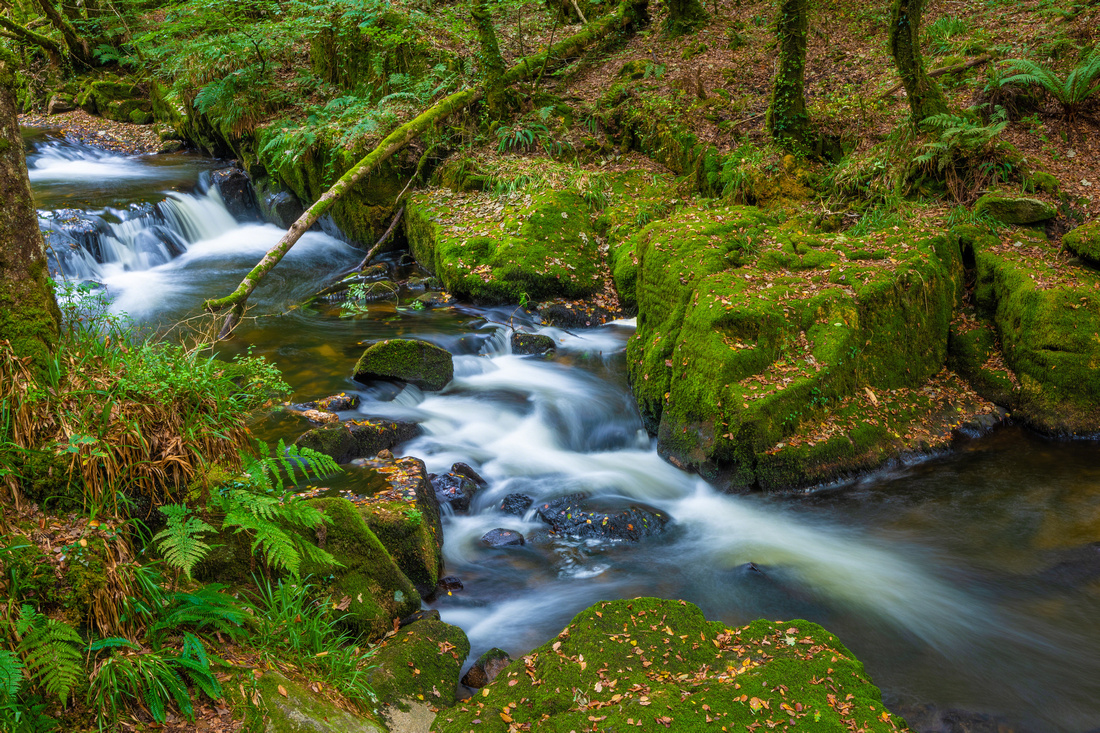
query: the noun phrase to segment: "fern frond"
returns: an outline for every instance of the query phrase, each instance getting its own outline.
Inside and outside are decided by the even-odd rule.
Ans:
[[[32,624],[20,641],[17,649],[35,683],[49,696],[57,695],[63,706],[84,675],[83,656],[84,641],[70,625],[43,616],[32,609],[31,613],[26,615]],[[24,614],[29,607],[24,606]]]
[[[167,526],[153,537],[166,562],[171,566],[182,570],[189,580],[193,569],[203,559],[212,547],[201,540],[200,536],[206,532],[216,532],[215,528],[198,518],[189,516],[190,510],[185,505],[168,504],[160,507],[160,511],[167,517]]]
[[[9,650],[0,650],[0,700],[14,698],[18,693],[23,681],[24,667],[18,656]]]

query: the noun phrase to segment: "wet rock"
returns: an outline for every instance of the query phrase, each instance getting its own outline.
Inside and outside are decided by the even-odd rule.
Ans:
[[[1100,267],[1100,222],[1089,222],[1072,230],[1064,235],[1062,241],[1065,248],[1087,263],[1095,267]]]
[[[477,471],[467,464],[463,462],[455,462],[451,468],[451,473],[466,477],[475,482],[480,487],[485,487],[489,484],[480,475]]]
[[[50,229],[61,232],[73,240],[92,255],[97,262],[104,263],[106,254],[103,250],[101,243],[102,237],[111,235],[111,230],[105,221],[99,216],[75,209],[59,209],[52,214],[49,220]]]
[[[1057,214],[1057,209],[1052,205],[1034,198],[1005,196],[990,193],[981,197],[974,205],[974,213],[985,213],[1007,224],[1025,225],[1039,223],[1054,218]]]
[[[185,241],[177,234],[166,227],[159,225],[154,225],[137,233],[133,240],[133,248],[145,256],[147,263],[150,267],[162,264],[184,253],[188,247]]]
[[[910,704],[897,706],[894,710],[897,715],[903,716],[911,729],[923,733],[1034,733],[1029,729],[1019,727],[1004,720],[987,714],[955,709],[943,709],[931,704]]]
[[[410,383],[422,389],[430,391],[442,390],[452,379],[454,370],[452,355],[445,350],[427,342],[407,339],[389,339],[372,344],[364,351],[354,369],[355,381],[368,382],[373,379],[396,379]]]
[[[481,538],[481,542],[488,547],[495,548],[499,547],[520,546],[524,545],[525,541],[523,535],[517,531],[501,528],[496,528],[484,534]]]
[[[169,140],[164,142],[163,142],[157,150],[157,154],[171,154],[180,152],[185,149],[185,142],[178,140]]]
[[[419,611],[399,620],[399,629],[413,623],[424,620],[432,620],[439,621],[441,618],[439,611],[435,609],[428,609]]]
[[[526,495],[518,493],[514,493],[506,495],[501,503],[500,510],[505,513],[523,517],[533,503],[533,499]]]
[[[585,328],[598,326],[621,317],[621,313],[602,306],[589,304],[582,301],[578,302],[566,301],[551,301],[538,304],[538,313],[543,323],[561,328]]]
[[[302,403],[296,403],[288,405],[288,409],[299,412],[304,412],[308,410],[320,410],[328,412],[338,412],[352,410],[358,407],[361,401],[358,395],[352,394],[341,393],[318,400]]]
[[[414,299],[413,303],[418,303],[425,308],[429,309],[450,307],[455,301],[451,295],[444,292],[433,291],[426,292]]]
[[[74,98],[70,95],[66,94],[54,94],[49,98],[47,109],[47,115],[54,115],[72,111],[77,108]]]
[[[416,423],[372,418],[360,420],[351,420],[313,429],[303,434],[295,441],[296,445],[307,447],[330,456],[338,463],[345,464],[355,459],[375,456],[380,450],[392,448],[415,437],[420,434],[420,427]]]
[[[498,648],[492,648],[482,654],[462,678],[461,682],[468,687],[479,689],[491,683],[501,671],[505,669],[512,660],[506,652]]]
[[[517,355],[540,355],[551,354],[556,350],[556,345],[554,341],[551,337],[539,334],[533,334],[514,332],[511,338],[511,344],[513,353]]]
[[[994,412],[977,415],[962,423],[955,428],[957,434],[973,439],[984,436],[1005,423],[1007,419],[1007,411],[1002,408],[999,408]]]
[[[333,413],[315,409],[308,409],[301,412],[302,416],[312,423],[320,425],[339,422],[339,416]]]
[[[292,192],[286,190],[267,194],[264,198],[261,206],[265,219],[283,229],[287,229],[306,211],[298,199]]]
[[[258,204],[251,180],[246,172],[239,168],[231,167],[213,171],[211,175],[212,183],[218,191],[229,213],[237,220],[256,220],[260,219]]]
[[[441,289],[441,284],[437,278],[433,277],[425,277],[415,276],[409,278],[403,283],[406,289],[415,293],[424,293],[430,291],[437,291]]]
[[[440,579],[437,588],[437,592],[449,593],[463,590],[464,586],[461,580],[454,576],[447,576]]]
[[[430,480],[436,496],[441,505],[446,504],[452,507],[455,512],[467,512],[471,502],[479,488],[478,484],[466,476],[450,472],[442,475],[430,475]]]
[[[668,515],[655,509],[638,505],[632,505],[624,509],[610,512],[592,511],[586,506],[588,498],[581,494],[574,494],[537,505],[536,512],[555,532],[572,536],[635,541],[657,534],[664,530],[670,519]]]
[[[469,642],[464,632],[459,628],[434,619],[425,619],[412,624],[404,631],[383,641],[375,651],[372,661],[377,666],[367,671],[367,680],[385,707],[405,709],[419,700],[438,707],[453,705],[455,701],[461,668],[469,652]],[[389,717],[386,709],[382,714]]]

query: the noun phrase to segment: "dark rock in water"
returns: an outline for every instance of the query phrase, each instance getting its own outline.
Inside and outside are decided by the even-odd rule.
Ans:
[[[556,532],[573,536],[636,541],[660,533],[670,520],[669,516],[655,509],[634,504],[620,511],[610,512],[590,511],[585,505],[587,498],[582,494],[575,494],[539,504],[536,509],[538,516]]]
[[[441,619],[439,611],[435,609],[428,609],[419,611],[399,620],[399,628],[404,627],[415,622],[425,620],[434,620],[438,621]]]
[[[479,487],[475,482],[465,476],[454,473],[448,473],[441,475],[431,475],[430,480],[440,504],[449,504],[455,512],[463,512],[468,511],[471,502]]]
[[[379,419],[365,419],[363,420],[351,420],[309,430],[296,440],[296,445],[310,448],[330,456],[338,463],[347,463],[354,459],[374,456],[383,449],[390,449],[419,435],[420,427],[417,423]]]
[[[304,213],[305,209],[295,195],[289,191],[281,191],[265,196],[263,206],[267,219],[272,223],[281,228],[288,229]]]
[[[103,251],[102,242],[102,237],[111,235],[111,231],[108,225],[100,216],[75,209],[60,209],[53,212],[49,221],[51,230],[59,231],[68,236],[91,254],[97,262],[104,263],[107,254]]]
[[[454,576],[445,576],[439,580],[437,587],[437,593],[446,593],[464,590],[464,586],[461,580]]]
[[[486,487],[488,484],[480,475],[477,471],[467,464],[462,462],[455,462],[451,468],[451,473],[466,477],[475,482],[480,487]]]
[[[957,434],[972,439],[983,437],[999,426],[1004,425],[1007,420],[1007,411],[1002,408],[997,408],[996,412],[978,415],[954,428]]]
[[[520,546],[526,544],[522,534],[513,530],[501,528],[496,528],[484,534],[481,538],[481,542],[488,547],[497,547]]]
[[[517,493],[513,493],[506,496],[503,500],[500,508],[503,513],[523,517],[533,502],[532,498],[523,494]]]
[[[431,291],[426,292],[414,299],[413,303],[419,303],[425,308],[431,309],[436,308],[443,308],[451,306],[454,302],[454,298],[447,293],[441,292]]]
[[[472,688],[478,689],[487,685],[493,681],[499,673],[511,663],[512,659],[506,652],[498,648],[492,648],[481,655],[478,659],[462,678],[461,683]]]
[[[452,355],[447,351],[427,342],[407,339],[389,339],[372,344],[364,351],[354,370],[355,381],[367,382],[373,379],[396,379],[410,383],[422,389],[432,391],[443,389],[452,379],[454,370]]]
[[[538,304],[538,312],[544,324],[556,326],[562,328],[582,328],[595,327],[620,317],[622,315],[601,306],[591,306],[580,303],[561,301],[551,301]]]
[[[434,277],[423,277],[415,276],[409,278],[403,283],[406,289],[412,292],[419,293],[423,293],[428,291],[439,290],[441,285],[438,279]]]
[[[137,233],[133,240],[133,246],[136,251],[144,255],[147,266],[152,267],[165,263],[186,251],[187,245],[180,236],[168,228],[158,225],[154,225]]]
[[[1064,560],[1042,571],[1038,576],[1042,581],[1067,588],[1073,588],[1100,578],[1100,541],[1067,551],[1063,554]]]
[[[517,355],[542,355],[552,353],[556,350],[556,345],[553,339],[546,335],[515,332],[511,338],[512,352]]]
[[[213,184],[218,191],[229,213],[237,220],[260,220],[259,208],[252,182],[247,173],[240,168],[232,167],[213,171],[211,175]]]
[[[360,403],[360,399],[358,395],[349,395],[345,393],[341,393],[318,400],[302,403],[296,403],[289,405],[289,409],[301,412],[309,410],[320,410],[330,412],[337,412],[351,410],[357,408]]]
[[[1036,733],[1031,729],[1022,727],[987,714],[953,709],[941,709],[931,704],[891,705],[892,712],[903,717],[911,729],[923,733]]]

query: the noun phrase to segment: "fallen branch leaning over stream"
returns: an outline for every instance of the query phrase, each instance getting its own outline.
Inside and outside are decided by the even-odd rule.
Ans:
[[[230,334],[244,313],[246,301],[266,273],[276,266],[301,236],[351,188],[393,155],[441,121],[479,101],[486,94],[483,88],[477,87],[458,92],[448,96],[390,134],[370,153],[353,166],[300,217],[280,240],[243,279],[235,291],[226,297],[204,301],[203,308],[215,313],[228,308],[232,308],[219,333],[219,338],[224,338]],[[510,85],[538,74],[551,59],[560,60],[570,57],[619,28],[645,17],[646,0],[623,0],[613,12],[588,24],[578,33],[552,46],[544,52],[526,57],[515,64],[499,80],[500,85]]]

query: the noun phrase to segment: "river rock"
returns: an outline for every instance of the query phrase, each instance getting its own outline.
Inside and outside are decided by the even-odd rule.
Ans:
[[[533,503],[533,499],[526,495],[518,493],[514,493],[506,495],[501,503],[500,510],[505,513],[523,517]]]
[[[554,353],[556,345],[552,338],[545,335],[516,332],[512,334],[511,340],[512,352],[517,355],[542,355]]]
[[[496,528],[484,534],[481,538],[481,542],[488,547],[495,548],[499,547],[520,546],[525,544],[524,536],[520,533],[513,530],[501,528]]]
[[[572,536],[635,541],[662,532],[670,520],[668,515],[655,509],[638,505],[632,505],[621,510],[611,512],[591,511],[585,505],[589,498],[582,494],[576,494],[537,504],[537,515],[556,532]]]
[[[578,614],[559,636],[511,663],[473,697],[436,718],[435,733],[505,733],[516,730],[563,731],[674,731],[767,730],[761,723],[779,720],[796,730],[829,731],[862,730],[868,733],[890,733],[906,729],[905,722],[888,711],[861,663],[832,633],[809,621],[770,622],[761,619],[739,629],[706,620],[698,607],[680,600],[637,598],[599,603]]]
[[[430,474],[430,480],[437,498],[441,505],[446,504],[452,507],[455,512],[467,512],[471,501],[479,489],[478,484],[466,476],[452,472],[440,475]]]
[[[77,106],[74,99],[71,95],[58,93],[51,96],[48,102],[47,109],[47,115],[61,114],[75,110]]]
[[[455,462],[451,468],[451,473],[466,477],[475,482],[478,486],[483,488],[488,485],[484,478],[482,478],[478,472],[466,463],[462,462]]]
[[[354,369],[355,381],[368,382],[373,379],[395,379],[407,382],[427,391],[441,390],[452,380],[454,371],[452,355],[444,349],[423,341],[404,339],[389,339],[372,344],[364,351]]]
[[[354,715],[338,707],[321,695],[314,693],[274,669],[263,673],[254,683],[260,703],[259,709],[263,711],[263,733],[386,733],[386,727],[369,715],[360,712]],[[249,684],[254,684],[250,675]]]
[[[483,653],[462,678],[461,682],[468,687],[479,689],[491,683],[501,671],[505,669],[512,660],[508,653],[495,647]]]
[[[1012,197],[990,193],[982,196],[975,204],[973,210],[975,214],[985,213],[1002,222],[1008,224],[1023,225],[1040,223],[1053,218],[1057,215],[1057,209],[1052,205],[1034,198],[1022,197]]]
[[[1064,235],[1062,241],[1065,248],[1087,263],[1095,267],[1100,267],[1100,222],[1093,221],[1077,227]]]
[[[267,194],[263,199],[262,209],[265,219],[283,229],[288,229],[306,211],[299,200],[292,192],[284,190]]]
[[[309,448],[330,456],[338,463],[345,464],[355,459],[375,456],[380,450],[392,448],[415,437],[420,434],[420,427],[416,423],[403,421],[392,421],[379,418],[368,418],[360,420],[351,420],[327,425],[307,431],[295,441],[296,445]]]
[[[417,296],[412,302],[427,309],[446,308],[452,306],[456,300],[449,293],[436,291],[430,291]]]
[[[359,405],[361,401],[359,396],[355,394],[348,395],[342,392],[319,400],[301,403],[295,403],[288,406],[288,409],[295,411],[304,412],[308,410],[320,410],[328,412],[338,412],[356,409]]]
[[[384,640],[374,654],[373,661],[377,666],[367,671],[367,679],[384,706],[407,710],[411,704],[420,700],[437,707],[454,705],[461,667],[469,653],[469,641],[461,628],[433,619],[426,619],[411,624],[397,634]]]
[[[211,176],[212,182],[219,193],[229,213],[237,220],[260,220],[258,204],[251,180],[245,171],[236,167],[230,167],[212,171]]]

